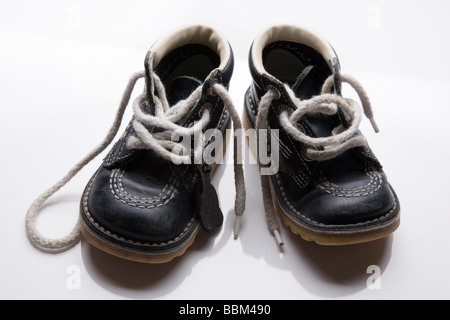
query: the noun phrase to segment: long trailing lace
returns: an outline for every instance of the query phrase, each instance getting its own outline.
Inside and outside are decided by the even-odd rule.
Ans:
[[[210,117],[208,108],[203,108],[201,119],[190,128],[183,127],[176,124],[200,99],[203,86],[201,85],[187,98],[170,107],[167,98],[163,84],[157,75],[152,71],[153,87],[158,95],[154,95],[155,107],[155,116],[148,115],[142,110],[142,106],[148,95],[145,91],[135,99],[133,105],[134,119],[132,124],[137,136],[131,136],[127,142],[127,146],[131,149],[150,148],[167,160],[182,163],[190,160],[190,152],[180,152],[180,149],[186,151],[184,147],[170,140],[173,132],[183,135],[188,135],[202,138],[202,130],[208,124]],[[56,253],[66,251],[78,243],[81,233],[79,218],[69,234],[59,239],[51,239],[42,235],[36,228],[36,218],[42,207],[49,198],[66,184],[86,165],[108,147],[118,132],[127,106],[136,83],[139,79],[145,77],[145,71],[140,71],[132,75],[124,92],[113,123],[108,133],[102,142],[90,152],[69,171],[64,177],[34,200],[27,212],[25,221],[26,233],[31,243],[37,248],[45,252]],[[238,235],[240,219],[245,209],[245,185],[242,165],[241,152],[235,152],[240,144],[235,139],[234,166],[236,192],[235,205],[236,222],[234,231],[235,239]],[[222,99],[224,106],[231,116],[235,130],[243,128],[240,119],[226,88],[220,84],[213,82],[211,91]],[[200,158],[203,148],[203,142],[197,140],[194,150],[194,159]],[[151,133],[145,127],[149,125],[165,129],[157,133]],[[179,152],[171,152],[174,148]]]
[[[320,95],[302,101],[297,97],[289,86],[285,84],[285,89],[296,108],[290,116],[286,109],[280,113],[279,118],[281,126],[291,137],[307,146],[305,155],[309,160],[320,161],[332,159],[352,148],[359,147],[368,148],[368,143],[365,137],[359,133],[358,128],[362,118],[361,108],[357,102],[351,99],[344,98],[337,94],[331,93],[334,86],[334,76],[329,76],[324,83]],[[333,115],[337,113],[339,108],[344,111],[349,124],[348,129],[341,125],[333,129],[331,137],[310,137],[297,124],[301,117],[308,114],[322,113],[328,115]],[[273,234],[279,246],[284,244],[279,231],[279,223],[275,212],[270,189],[269,175],[261,175],[261,184],[267,224],[269,229]],[[365,91],[359,82],[351,76],[342,74],[340,80],[350,85],[357,93],[362,105],[365,116],[369,119],[375,132],[380,131],[374,119],[370,101]],[[267,128],[267,118],[269,109],[273,100],[280,98],[280,93],[275,87],[269,86],[267,93],[260,100],[256,122],[257,132]]]

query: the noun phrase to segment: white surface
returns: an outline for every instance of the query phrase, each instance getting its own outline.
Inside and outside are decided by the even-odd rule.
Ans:
[[[448,59],[450,50],[447,33],[450,27],[446,14],[450,8],[450,3],[442,1],[277,1],[257,1],[97,1],[12,1],[0,3],[0,136],[2,180],[0,196],[3,204],[0,237],[2,260],[0,267],[0,299],[120,299],[124,298],[175,299],[450,299],[450,258],[448,248],[450,242],[449,173],[447,168],[450,156],[448,125],[450,110],[448,95],[450,88]],[[362,82],[371,97],[381,133],[374,134],[365,120],[363,130],[400,198],[402,209],[402,225],[393,236],[371,243],[345,247],[323,247],[303,241],[283,227],[282,232],[286,245],[283,252],[279,251],[265,224],[256,165],[246,164],[247,206],[239,239],[232,238],[234,187],[232,165],[221,166],[215,179],[225,219],[223,229],[212,237],[203,233],[183,257],[165,265],[146,265],[124,261],[101,252],[83,241],[70,251],[56,255],[44,254],[33,248],[26,238],[24,227],[25,212],[32,201],[56,181],[103,138],[112,121],[123,90],[131,73],[142,69],[146,50],[158,38],[180,27],[194,23],[205,23],[217,28],[231,41],[236,59],[236,67],[230,91],[237,107],[241,108],[244,92],[250,81],[246,58],[253,37],[267,25],[289,22],[306,26],[323,35],[336,49],[345,72],[352,74]],[[39,219],[40,230],[48,236],[61,236],[70,230],[77,216],[79,198],[88,179],[101,162],[100,156],[48,202]],[[381,268],[380,288],[371,290],[367,286],[369,275],[366,268],[375,264]],[[129,111],[123,125],[131,118]],[[143,90],[141,83],[135,94]]]

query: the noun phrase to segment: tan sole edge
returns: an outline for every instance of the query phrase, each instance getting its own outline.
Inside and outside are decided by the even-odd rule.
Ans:
[[[81,222],[81,233],[85,240],[95,247],[114,256],[136,262],[152,264],[161,264],[169,262],[178,257],[182,256],[193,243],[200,229],[199,225],[187,242],[182,246],[161,254],[146,254],[139,251],[135,251],[105,240],[89,230],[82,218],[80,218]],[[227,135],[225,134],[222,144],[222,154],[217,155],[211,171],[211,177],[215,174],[217,168],[217,164],[221,162],[226,152],[228,140],[227,139]],[[227,129],[231,129],[231,119],[229,124]]]
[[[82,222],[81,225],[81,232],[85,240],[95,247],[114,256],[136,262],[155,264],[160,264],[169,262],[175,258],[183,255],[186,251],[193,243],[199,231],[199,228],[197,228],[187,242],[181,247],[175,249],[175,250],[160,254],[145,254],[141,252],[134,251],[104,240],[104,239],[98,236],[94,233]]]
[[[398,218],[391,223],[383,227],[364,230],[365,231],[347,233],[343,232],[330,233],[318,232],[299,225],[299,224],[291,219],[282,209],[276,197],[271,180],[270,183],[271,194],[276,212],[281,218],[285,226],[290,228],[292,232],[307,241],[314,242],[320,245],[329,246],[335,246],[348,245],[369,242],[383,238],[393,233],[400,226],[400,213],[398,213]],[[244,108],[242,119],[243,119],[243,125],[246,130],[253,129],[248,119]],[[250,149],[256,158],[257,155],[256,143],[251,143],[248,140]],[[256,136],[251,138],[256,141]]]

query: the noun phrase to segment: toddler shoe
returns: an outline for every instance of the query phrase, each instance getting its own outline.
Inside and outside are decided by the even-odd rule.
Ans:
[[[367,140],[358,129],[362,115],[361,108],[355,101],[342,97],[341,89],[344,82],[350,84],[359,95],[364,113],[371,122],[375,131],[378,131],[368,97],[359,83],[352,77],[341,73],[338,59],[334,50],[323,38],[307,30],[293,26],[282,25],[269,28],[260,34],[253,42],[249,58],[250,70],[253,80],[245,96],[244,126],[256,129],[256,136],[259,142],[258,159],[261,169],[261,182],[268,225],[279,245],[283,245],[275,212],[280,215],[285,225],[305,239],[324,245],[341,245],[359,243],[382,238],[392,233],[399,226],[400,206],[399,201],[384,172],[380,163],[370,149]]]
[[[241,122],[234,108],[227,90],[233,71],[233,57],[232,50],[227,40],[215,30],[204,26],[193,26],[176,32],[161,39],[152,46],[145,59],[145,70],[132,76],[126,89],[114,124],[104,142],[94,150],[58,183],[35,201],[28,212],[27,219],[28,236],[34,245],[46,251],[62,251],[75,244],[80,232],[89,243],[111,254],[130,260],[149,263],[163,263],[183,254],[193,242],[201,226],[210,233],[222,225],[223,218],[215,189],[210,180],[215,167],[215,158],[226,144],[222,139],[232,122],[235,129],[241,128]],[[60,240],[45,239],[38,233],[34,225],[34,218],[43,202],[63,185],[89,161],[102,151],[111,142],[117,131],[135,83],[139,78],[145,78],[145,90],[133,103],[134,116],[127,128],[88,183],[82,196],[80,207],[80,223],[68,237]],[[237,189],[236,206],[236,216],[242,215],[245,204],[245,191],[241,161],[236,158],[240,152],[235,153],[235,177]]]

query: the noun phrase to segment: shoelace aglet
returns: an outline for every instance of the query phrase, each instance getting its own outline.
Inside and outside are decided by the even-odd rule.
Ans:
[[[241,223],[241,216],[236,216],[235,224],[234,229],[234,239],[237,239],[238,237],[239,232]]]
[[[370,117],[369,119],[373,128],[376,133],[378,133],[379,132],[379,128],[374,118],[375,117]]]
[[[273,233],[278,245],[278,246],[282,247],[284,244],[283,240],[282,239],[278,229],[273,230]]]

